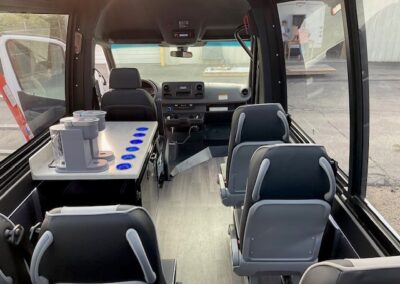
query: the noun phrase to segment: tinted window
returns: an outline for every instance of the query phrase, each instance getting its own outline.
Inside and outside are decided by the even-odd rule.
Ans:
[[[134,67],[138,68],[143,79],[151,79],[158,83],[169,81],[198,81],[224,83],[234,83],[247,84],[249,75],[250,65],[250,58],[237,41],[215,41],[207,43],[203,46],[190,47],[188,51],[193,53],[191,58],[172,57],[170,52],[178,50],[176,47],[163,47],[153,44],[112,44],[112,53],[117,67]],[[250,41],[246,44],[250,45]]]
[[[349,99],[347,65],[345,49],[343,21],[340,9],[334,14],[332,10],[332,1],[291,1],[278,4],[278,9],[281,23],[282,39],[284,43],[286,66],[288,93],[288,110],[294,120],[316,143],[324,145],[330,155],[339,162],[339,167],[347,173],[349,165]]]
[[[59,15],[0,13],[0,118],[0,161],[28,142],[37,135],[46,129],[64,115],[65,111],[65,42],[67,30],[68,16]]]
[[[369,162],[368,176],[367,199],[399,234],[400,230],[400,103],[400,0],[367,0],[358,2],[358,19],[361,31],[366,31],[367,45],[362,47],[368,54],[369,83],[370,117]]]
[[[100,45],[96,45],[95,50],[95,74],[94,72],[96,83],[97,81],[98,90],[97,90],[102,96],[109,89],[108,84],[109,77],[110,73],[105,54],[103,49]]]

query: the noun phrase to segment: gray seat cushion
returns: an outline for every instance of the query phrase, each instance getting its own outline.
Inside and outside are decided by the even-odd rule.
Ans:
[[[229,171],[231,163],[232,154],[236,146],[241,143],[248,142],[275,141],[279,141],[283,143],[289,142],[289,126],[285,112],[281,105],[276,103],[271,103],[267,104],[247,105],[238,107],[235,111],[232,118],[231,129],[228,149],[227,170],[228,168],[227,176],[227,180],[229,180]]]
[[[149,283],[166,283],[161,264],[154,224],[146,210],[140,207],[119,205],[117,206],[70,207],[58,208],[46,213],[40,232],[40,238],[35,248],[31,263],[30,272],[33,283],[42,283],[42,278],[47,279],[52,283],[114,283],[130,281],[135,281]]]
[[[395,283],[400,283],[400,256],[393,257],[387,257],[364,259],[354,259],[334,260],[318,263],[310,267],[304,274],[300,282],[302,284],[313,284],[317,283],[322,284],[351,284],[355,283],[360,284],[372,284]]]
[[[240,225],[240,239],[243,239],[245,231],[248,214],[251,207],[257,202],[261,200],[321,200],[330,203],[332,202],[336,188],[334,173],[329,163],[330,159],[323,146],[308,144],[280,144],[282,145],[265,146],[258,148],[251,159],[246,193]],[[325,161],[321,166],[321,160]]]

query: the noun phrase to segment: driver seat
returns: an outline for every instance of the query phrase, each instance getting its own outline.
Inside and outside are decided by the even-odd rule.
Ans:
[[[110,90],[103,95],[101,103],[102,109],[107,112],[106,119],[108,121],[156,121],[157,119],[155,102],[151,95],[146,90],[141,89],[142,83],[139,71],[135,68],[115,68],[111,70],[109,84]]]

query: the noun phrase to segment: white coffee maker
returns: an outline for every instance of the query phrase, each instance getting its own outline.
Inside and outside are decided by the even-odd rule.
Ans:
[[[54,160],[53,164],[57,172],[99,172],[106,171],[109,167],[108,162],[114,160],[114,154],[110,151],[100,151],[98,145],[98,139],[99,131],[105,130],[105,112],[87,111],[74,112],[74,117],[67,117],[60,120],[60,124],[50,127],[50,131],[53,149]]]

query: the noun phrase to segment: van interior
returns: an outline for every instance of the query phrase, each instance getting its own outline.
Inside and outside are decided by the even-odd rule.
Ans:
[[[239,283],[262,284],[400,283],[399,139],[400,37],[398,18],[400,1],[284,0],[84,0],[1,0],[0,5],[0,283],[14,284],[87,283]]]

